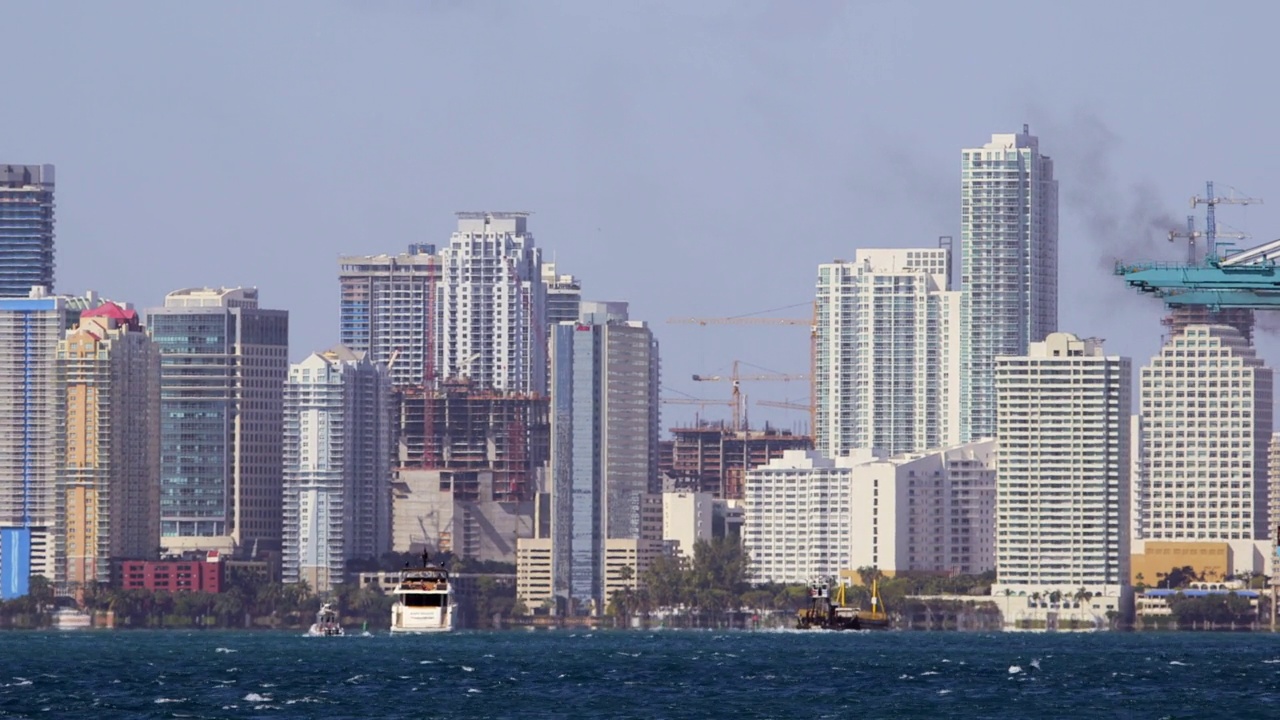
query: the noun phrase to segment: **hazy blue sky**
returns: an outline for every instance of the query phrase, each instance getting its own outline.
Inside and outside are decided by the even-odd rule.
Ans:
[[[1160,344],[1159,303],[1130,294],[1109,271],[1113,256],[1182,258],[1152,226],[1182,221],[1207,178],[1272,202],[1219,216],[1260,241],[1279,235],[1274,42],[1280,6],[1272,3],[1108,2],[712,2],[384,2],[11,2],[3,10],[7,73],[0,87],[0,161],[58,165],[58,291],[94,289],[144,308],[159,305],[166,291],[192,285],[257,285],[266,306],[291,310],[293,359],[335,343],[339,254],[397,252],[411,242],[446,243],[458,209],[531,210],[531,226],[547,257],[583,279],[587,299],[630,300],[634,318],[651,321],[662,343],[665,385],[691,394],[728,397],[727,385],[690,382],[689,374],[725,372],[734,358],[781,371],[808,372],[808,338],[804,329],[702,328],[665,324],[672,315],[733,315],[812,300],[817,263],[852,256],[857,247],[932,245],[940,235],[958,235],[959,150],[1029,122],[1056,163],[1061,185],[1061,326],[1068,331],[1108,338],[1108,346],[1143,365]],[[773,383],[746,388],[752,398],[801,398],[805,386]],[[798,423],[801,414],[753,409],[753,417]],[[667,406],[663,424],[693,416],[694,407]],[[1275,365],[1279,343],[1264,339],[1263,350]]]

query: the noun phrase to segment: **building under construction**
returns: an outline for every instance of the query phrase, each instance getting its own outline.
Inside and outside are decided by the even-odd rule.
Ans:
[[[787,450],[808,450],[813,448],[813,438],[766,426],[763,430],[735,430],[722,422],[701,424],[694,428],[671,428],[673,439],[660,443],[660,474],[670,478],[675,485],[710,493],[725,499],[741,499],[743,495],[743,480],[747,471],[779,457]]]
[[[1161,322],[1170,329],[1170,336],[1180,334],[1191,324],[1207,324],[1226,325],[1239,331],[1249,344],[1253,344],[1253,332],[1255,321],[1253,309],[1244,308],[1221,308],[1215,309],[1202,305],[1180,305],[1171,307],[1169,313]]]
[[[531,500],[536,490],[535,480],[539,470],[545,466],[549,455],[548,400],[542,396],[477,389],[468,379],[441,381],[439,389],[409,389],[402,392],[399,432],[399,464],[402,469],[492,471],[490,497],[480,497],[482,484],[465,482],[466,477],[476,477],[475,473],[454,473],[450,489],[455,499],[465,501],[521,502]]]

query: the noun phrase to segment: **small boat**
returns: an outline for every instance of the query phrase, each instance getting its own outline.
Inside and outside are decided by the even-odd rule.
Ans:
[[[846,605],[846,586],[842,583],[836,586],[835,598],[831,597],[830,582],[823,580],[810,584],[810,606],[797,614],[797,629],[861,630],[866,629],[888,629],[890,622],[878,590],[878,580],[873,580],[870,598],[871,609],[867,611]]]
[[[308,631],[308,636],[343,636],[344,632],[338,618],[338,614],[331,604],[325,603],[317,613],[315,621]]]
[[[421,567],[402,569],[399,581],[392,591],[395,600],[392,606],[390,631],[394,634],[405,633],[447,632],[454,630],[456,613],[453,601],[453,590],[448,571],[442,566],[430,564],[428,552],[423,550]]]

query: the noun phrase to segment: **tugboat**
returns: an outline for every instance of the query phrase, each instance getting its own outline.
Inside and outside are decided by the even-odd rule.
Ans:
[[[344,635],[343,629],[338,620],[338,613],[329,603],[325,603],[317,613],[315,621],[308,631],[308,636],[320,636],[327,637]]]
[[[859,630],[868,629],[888,629],[889,619],[878,591],[878,580],[872,581],[871,596],[871,609],[866,611],[846,605],[846,586],[842,583],[837,586],[835,598],[831,597],[830,588],[832,583],[826,579],[811,583],[809,592],[810,602],[809,608],[799,611],[797,618],[797,629]]]
[[[395,599],[391,612],[391,629],[392,634],[405,633],[447,632],[454,629],[456,615],[449,573],[443,566],[430,564],[428,551],[422,553],[422,565],[417,568],[407,568],[401,571],[400,580],[392,593]]]

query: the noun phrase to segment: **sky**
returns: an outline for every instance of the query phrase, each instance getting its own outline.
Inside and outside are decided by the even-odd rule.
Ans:
[[[292,360],[337,343],[338,256],[398,252],[415,242],[447,243],[458,210],[525,210],[543,256],[582,280],[585,299],[629,301],[632,318],[650,322],[662,347],[664,395],[726,400],[730,384],[692,381],[692,374],[727,375],[735,359],[749,372],[808,373],[809,337],[804,327],[670,325],[668,317],[731,317],[812,302],[818,263],[851,258],[856,248],[936,246],[938,236],[959,236],[960,151],[1030,123],[1060,180],[1060,326],[1144,365],[1162,343],[1161,303],[1129,292],[1112,273],[1113,260],[1182,259],[1186,246],[1167,243],[1166,228],[1181,225],[1207,179],[1265,203],[1219,209],[1219,222],[1260,242],[1280,236],[1280,188],[1273,47],[1280,5],[1254,1],[1208,6],[1201,2],[924,2],[781,0],[611,2],[422,0],[96,3],[70,0],[58,3],[9,3],[4,10],[7,73],[0,91],[0,162],[57,165],[57,292],[96,291],[144,309],[161,305],[166,292],[189,286],[258,286],[263,306],[290,310]],[[744,383],[749,399],[808,401],[803,382]],[[663,425],[727,416],[727,406],[666,405]],[[750,420],[802,430],[806,413],[750,405]],[[1279,318],[1258,343],[1270,365],[1280,364]],[[771,315],[805,318],[809,309],[792,307]]]

